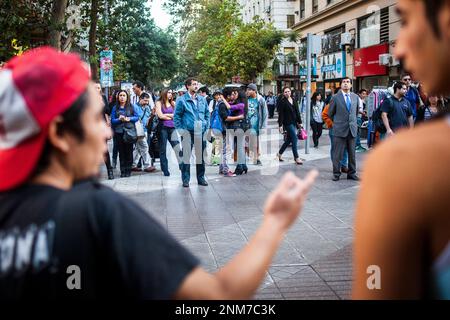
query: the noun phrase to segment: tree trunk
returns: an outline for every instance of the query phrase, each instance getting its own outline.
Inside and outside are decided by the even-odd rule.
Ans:
[[[89,40],[89,54],[91,70],[92,78],[95,81],[99,79],[98,70],[98,59],[95,59],[97,51],[96,45],[97,37],[97,29],[98,15],[99,5],[98,0],[92,0],[91,5],[90,21]]]
[[[51,16],[52,26],[49,33],[48,41],[49,45],[50,45],[59,50],[61,50],[61,26],[64,21],[65,15],[65,11],[67,6],[68,0],[54,0],[53,2]]]

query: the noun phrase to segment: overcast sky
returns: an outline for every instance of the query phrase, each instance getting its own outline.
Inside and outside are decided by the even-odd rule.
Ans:
[[[152,12],[152,17],[154,18],[156,25],[163,29],[167,28],[170,22],[170,15],[167,14],[165,10],[163,10],[163,4],[166,0],[154,0],[152,1],[148,0],[151,4]]]

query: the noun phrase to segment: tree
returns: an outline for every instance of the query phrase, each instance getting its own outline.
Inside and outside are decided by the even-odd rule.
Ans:
[[[222,85],[236,75],[240,75],[245,81],[254,81],[257,75],[265,71],[269,62],[273,57],[277,48],[285,35],[280,31],[278,31],[271,25],[256,17],[251,23],[244,24],[241,17],[239,3],[235,0],[202,0],[199,12],[199,18],[187,38],[186,46],[183,51],[183,56],[187,64],[188,73],[198,75],[201,81],[211,84]]]
[[[139,79],[149,84],[169,80],[178,72],[179,62],[174,34],[159,29],[150,18],[150,8],[144,0],[0,0],[0,7],[1,12],[0,17],[0,61],[5,61],[26,49],[51,44],[56,48],[65,51],[81,49],[85,54],[85,44],[88,43],[88,54],[93,78],[98,79],[99,71],[99,52],[105,48],[111,48],[114,52],[114,73],[117,79],[124,80]],[[75,4],[76,23],[72,23],[73,13],[69,9],[73,9]],[[107,24],[105,17],[110,18]],[[107,5],[109,10],[104,13]]]
[[[51,25],[48,39],[48,43],[52,46],[59,50],[61,49],[61,35],[62,25],[65,20],[65,11],[69,0],[54,0],[52,5],[51,18]]]
[[[0,3],[0,61],[7,61],[13,56],[33,46],[45,44],[47,40],[50,12],[53,1],[43,0],[36,1],[20,0],[2,0]]]
[[[97,26],[98,22],[99,0],[92,0],[91,4],[90,17],[89,41],[89,52],[90,60],[91,72],[93,76],[94,80],[98,80],[98,62],[91,58],[97,57]]]

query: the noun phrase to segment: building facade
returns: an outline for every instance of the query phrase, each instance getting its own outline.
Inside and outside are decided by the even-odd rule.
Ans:
[[[322,52],[313,59],[313,73],[314,77],[312,91],[338,88],[341,78],[348,76],[353,79],[355,91],[364,88],[369,90],[377,86],[387,86],[393,81],[399,79],[401,70],[398,62],[392,57],[393,47],[400,29],[400,22],[395,10],[396,0],[307,0],[298,0],[299,20],[292,28],[302,34],[303,38],[298,49],[300,65],[301,86],[304,91],[306,87],[306,35],[310,33],[321,36]]]
[[[298,4],[298,0],[240,0],[242,19],[247,23],[252,21],[255,16],[258,16],[267,22],[273,23],[274,27],[288,34],[292,31],[291,27],[295,25],[299,20]],[[287,86],[295,88],[299,88],[300,82],[298,56],[298,43],[283,40],[276,58],[271,62],[269,66],[272,70],[271,78],[260,76],[258,83],[260,91],[267,94],[270,90],[275,93],[280,92],[282,87]]]

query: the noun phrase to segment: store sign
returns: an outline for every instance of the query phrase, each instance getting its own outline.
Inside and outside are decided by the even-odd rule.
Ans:
[[[346,55],[344,51],[338,52],[333,54],[325,55],[321,57],[321,73],[323,76],[323,80],[338,79],[344,78],[346,75]]]
[[[388,68],[379,64],[379,55],[389,53],[389,44],[382,44],[374,46],[360,49],[354,51],[354,73],[355,77],[361,77],[381,75],[386,75],[388,72]]]
[[[299,74],[301,78],[306,78],[307,76],[307,60],[303,60],[299,62]],[[317,58],[314,57],[312,60],[312,74],[311,72],[312,77],[318,76],[317,75]]]

